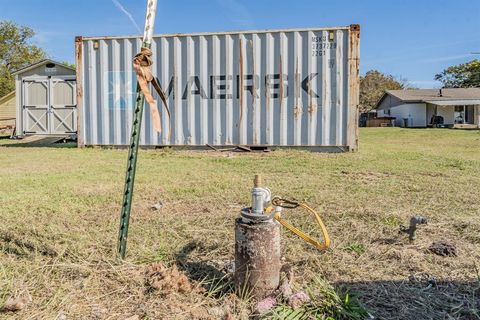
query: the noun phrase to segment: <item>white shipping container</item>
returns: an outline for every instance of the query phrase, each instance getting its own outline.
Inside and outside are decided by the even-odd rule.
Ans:
[[[159,100],[163,131],[159,134],[153,130],[149,106],[145,107],[140,140],[141,145],[160,146],[174,145],[179,146],[221,146],[242,145],[257,146],[326,147],[338,150],[357,150],[357,118],[359,95],[359,25],[345,27],[285,30],[250,31],[219,33],[180,34],[154,36],[152,46],[154,60],[153,73],[159,80],[168,98],[168,105],[172,115],[170,120]],[[132,59],[141,49],[141,37],[76,37],[78,128],[79,145],[128,145],[135,101],[136,79],[132,66]]]

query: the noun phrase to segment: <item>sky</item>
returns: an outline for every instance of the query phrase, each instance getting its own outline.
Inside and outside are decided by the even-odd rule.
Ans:
[[[421,88],[436,88],[442,85],[434,80],[434,76],[449,66],[469,61],[480,56],[471,53],[480,52],[480,0],[263,0],[159,0],[155,34],[293,28],[343,26],[357,23],[361,25],[361,74],[373,69],[407,80],[411,85]],[[9,20],[32,28],[38,33],[32,41],[46,50],[53,60],[74,62],[74,36],[100,36],[140,34],[143,28],[146,0],[0,0],[0,20]]]

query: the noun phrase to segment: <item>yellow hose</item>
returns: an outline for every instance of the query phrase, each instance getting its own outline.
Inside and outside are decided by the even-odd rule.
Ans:
[[[304,203],[290,201],[278,198],[276,198],[272,200],[273,205],[281,206],[285,204],[293,205],[294,207],[284,207],[287,208],[293,208],[298,206],[303,208],[312,214],[313,214],[321,230],[324,240],[324,244],[316,240],[312,237],[294,226],[287,221],[282,218],[280,212],[276,212],[274,215],[275,219],[286,228],[298,236],[305,241],[311,244],[320,250],[326,250],[331,246],[331,241],[327,230],[319,214],[313,209]]]

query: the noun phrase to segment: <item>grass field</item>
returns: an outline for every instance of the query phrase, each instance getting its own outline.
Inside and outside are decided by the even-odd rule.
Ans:
[[[284,150],[256,154],[179,151],[142,151],[139,160],[126,263],[120,264],[114,259],[127,151],[95,148],[43,147],[33,148],[13,146],[7,138],[0,141],[0,307],[10,298],[23,298],[26,306],[17,312],[0,312],[1,319],[125,319],[136,315],[144,319],[246,319],[250,311],[249,301],[235,298],[228,294],[228,266],[233,260],[233,226],[240,209],[249,203],[249,194],[254,174],[260,173],[274,194],[305,200],[321,212],[335,245],[332,251],[321,253],[286,231],[282,233],[284,263],[292,269],[296,288],[312,286],[311,281],[319,277],[328,281],[340,292],[356,293],[364,306],[378,319],[480,319],[480,171],[480,135],[478,131],[430,129],[365,128],[360,131],[360,151],[356,153],[326,154]],[[146,288],[145,270],[155,262],[176,266],[186,273],[195,287],[207,287],[206,293],[199,289],[185,293],[175,292],[166,296]],[[400,224],[406,224],[414,213],[428,217],[428,224],[420,226],[415,243],[409,243],[407,236],[398,232]],[[428,247],[437,240],[449,240],[457,245],[458,257],[440,257],[429,252]],[[312,222],[303,212],[294,210],[287,215],[290,220],[315,234]],[[159,201],[164,205],[159,211],[152,211],[149,206]]]

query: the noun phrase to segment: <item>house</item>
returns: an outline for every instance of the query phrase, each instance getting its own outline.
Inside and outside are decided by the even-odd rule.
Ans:
[[[15,127],[16,108],[15,91],[13,91],[8,94],[0,98],[0,130],[3,129],[11,128]]]
[[[379,117],[386,116],[395,117],[395,126],[408,127],[432,127],[480,128],[480,88],[446,88],[442,89],[422,89],[400,90],[387,90],[376,105],[377,113]]]

